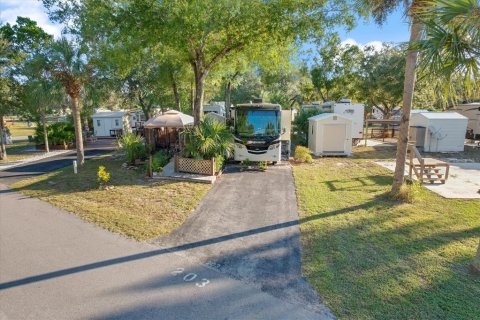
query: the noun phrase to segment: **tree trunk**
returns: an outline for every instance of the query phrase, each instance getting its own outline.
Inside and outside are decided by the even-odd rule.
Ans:
[[[232,87],[232,83],[235,79],[236,77],[240,75],[240,72],[238,71],[229,79],[228,80],[225,91],[225,107],[226,117],[227,119],[230,118],[230,113],[231,99]]]
[[[47,128],[46,117],[44,112],[42,112],[41,117],[42,124],[43,128],[44,136],[44,140],[45,148],[44,148],[46,153],[49,153],[49,146],[48,133]]]
[[[8,160],[8,158],[6,150],[6,142],[4,139],[4,116],[2,115],[0,115],[0,160]]]
[[[84,130],[86,133],[90,131],[88,120],[88,117],[85,117],[83,123],[84,121]]]
[[[176,110],[180,111],[181,109],[180,102],[180,98],[178,90],[177,82],[175,76],[173,72],[171,72],[171,75],[172,89],[175,101],[175,106]]]
[[[77,97],[71,97],[72,105],[72,112],[74,121],[75,131],[76,144],[77,156],[77,164],[79,165],[83,165],[84,163],[84,155],[83,138],[81,124],[82,124],[81,119],[79,107],[79,98]]]
[[[397,147],[396,162],[393,185],[392,186],[392,193],[395,194],[399,192],[402,185],[403,185],[404,179],[405,162],[407,150],[410,110],[412,106],[415,83],[416,72],[415,71],[417,62],[418,52],[410,50],[406,57],[405,77],[404,84],[403,101],[402,116],[400,122],[400,129]],[[410,43],[420,40],[422,30],[423,26],[420,20],[415,16],[413,15],[410,39]]]
[[[203,114],[204,87],[205,83],[205,79],[208,75],[208,71],[204,70],[200,67],[198,67],[198,64],[194,64],[193,66],[195,77],[195,85],[194,102],[193,106],[194,124],[195,126],[199,124],[202,118]]]
[[[151,117],[152,116],[151,111],[153,104],[151,103],[147,104],[143,98],[141,94],[138,94],[138,98],[139,104],[146,119],[147,122]]]
[[[227,119],[230,118],[230,111],[231,101],[232,85],[232,81],[230,80],[228,80],[225,91],[225,110]]]
[[[479,274],[480,274],[480,240],[478,245],[477,252],[476,256],[470,266],[471,268],[472,273]]]
[[[193,113],[194,107],[194,82],[192,79],[191,83],[190,98],[190,105]]]

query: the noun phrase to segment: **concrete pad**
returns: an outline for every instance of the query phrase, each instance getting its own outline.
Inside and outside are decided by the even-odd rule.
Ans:
[[[445,184],[423,184],[426,188],[436,193],[445,198],[460,199],[480,199],[480,163],[450,163],[450,171],[449,176]],[[395,169],[395,162],[376,162],[377,164],[390,170],[393,172]],[[408,175],[408,167],[406,165],[405,174]]]
[[[164,167],[161,175],[156,175],[154,174],[153,178],[160,179],[167,179],[181,181],[185,181],[212,184],[216,182],[217,176],[210,176],[194,174],[189,173],[175,172],[173,159]]]
[[[376,147],[396,147],[397,145],[396,139],[386,138],[385,141],[380,140],[368,139],[367,140],[367,146]],[[363,140],[357,145],[360,146],[365,146],[365,140]]]

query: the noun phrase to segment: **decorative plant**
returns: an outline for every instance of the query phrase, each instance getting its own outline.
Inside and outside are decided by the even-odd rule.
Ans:
[[[118,143],[119,149],[126,151],[126,159],[128,164],[133,165],[136,159],[146,159],[147,155],[146,149],[142,138],[132,133],[129,133],[124,135],[118,139]]]
[[[302,146],[297,146],[295,149],[294,157],[296,161],[304,162],[308,163],[312,163],[313,161],[313,159],[311,155],[311,151],[306,147]]]
[[[308,118],[312,117],[319,114],[323,113],[323,111],[315,108],[302,110],[299,113],[295,118],[293,122],[294,139],[296,140],[296,143],[303,145],[307,145],[308,131],[309,127],[309,123]]]
[[[209,159],[217,157],[217,156],[228,157],[233,154],[234,144],[234,139],[233,135],[228,128],[224,124],[207,118],[202,120],[198,125],[185,131],[183,134],[185,141],[184,156],[197,159]]]
[[[267,166],[267,162],[265,161],[260,161],[258,164],[258,168],[263,171],[266,171],[268,167]]]
[[[110,180],[110,173],[105,170],[107,169],[103,166],[99,166],[97,174],[97,180],[99,184],[100,189],[104,189],[107,185]]]
[[[153,171],[156,172],[160,172],[165,165],[167,165],[170,159],[170,158],[165,152],[161,151],[159,151],[153,155],[152,163]]]
[[[68,122],[60,122],[54,123],[49,125],[47,129],[47,133],[50,146],[51,145],[67,144],[75,142],[75,135],[74,128],[72,124]],[[37,125],[35,132],[35,142],[39,144],[43,144],[44,142],[43,126]]]

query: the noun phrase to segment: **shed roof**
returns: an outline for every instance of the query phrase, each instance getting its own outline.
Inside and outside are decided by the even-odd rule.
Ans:
[[[428,119],[460,119],[458,120],[464,119],[468,119],[468,118],[456,112],[426,112],[424,113],[419,113],[419,115],[424,117]]]
[[[342,115],[334,113],[321,113],[321,114],[313,116],[307,119],[310,121],[318,121],[333,117],[335,116],[349,121],[353,121],[351,119]]]
[[[124,111],[110,111],[108,112],[98,112],[92,115],[94,116],[91,117],[100,118],[113,118],[122,117],[128,113]]]

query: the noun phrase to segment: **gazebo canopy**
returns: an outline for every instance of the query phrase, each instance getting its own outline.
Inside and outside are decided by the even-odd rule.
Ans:
[[[154,118],[149,119],[144,125],[145,128],[161,128],[165,127],[172,128],[181,128],[193,125],[194,121],[193,117],[180,112],[175,110],[169,110],[163,114]]]

